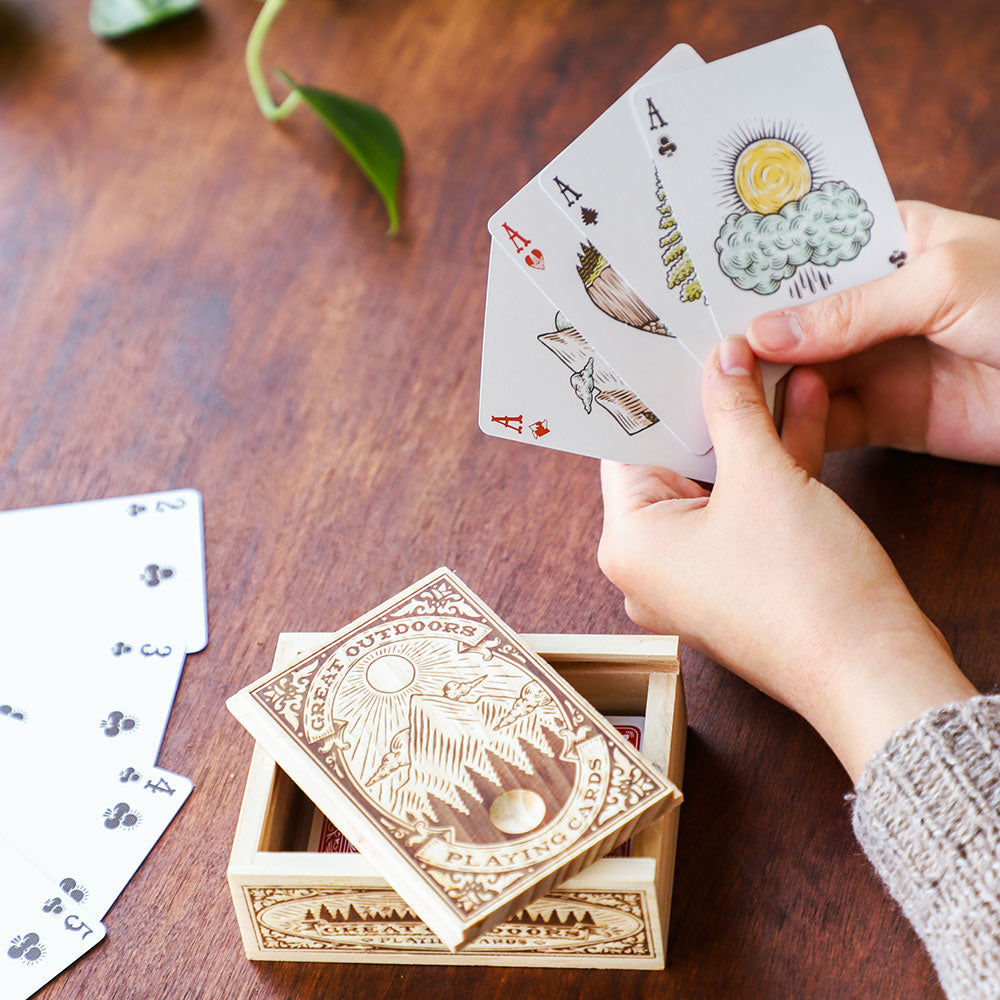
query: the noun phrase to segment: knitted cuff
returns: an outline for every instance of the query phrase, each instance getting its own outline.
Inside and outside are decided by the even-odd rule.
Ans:
[[[1000,696],[981,696],[930,710],[894,734],[869,761],[853,795],[853,828],[862,848],[926,946],[949,1000],[1000,999]]]

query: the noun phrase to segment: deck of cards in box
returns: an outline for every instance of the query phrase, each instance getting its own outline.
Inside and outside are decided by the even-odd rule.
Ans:
[[[517,636],[448,570],[438,570],[339,632],[282,635],[271,672],[231,698],[228,706],[257,740],[229,868],[229,881],[248,957],[279,960],[661,968],[664,961],[686,729],[675,639],[649,636]]]

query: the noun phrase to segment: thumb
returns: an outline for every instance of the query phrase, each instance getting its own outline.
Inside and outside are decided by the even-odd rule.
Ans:
[[[929,252],[887,276],[819,299],[806,305],[767,313],[754,319],[747,328],[746,335],[755,352],[764,360],[804,364],[840,359],[887,340],[907,335],[931,333],[949,300],[950,289],[942,279],[942,269],[934,266]]]
[[[705,363],[703,375],[703,402],[706,420],[716,456],[719,481],[733,472],[738,474],[745,469],[759,467],[776,450],[783,451],[772,417],[767,407],[757,361],[746,340],[741,337],[729,337],[722,341]]]

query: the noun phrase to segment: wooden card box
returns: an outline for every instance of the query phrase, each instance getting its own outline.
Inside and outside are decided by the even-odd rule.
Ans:
[[[320,854],[306,850],[315,806],[258,744],[254,750],[227,875],[247,956],[253,960],[658,969],[664,966],[679,812],[676,807],[634,836],[630,858],[604,858],[580,872],[457,954],[448,950],[366,860],[358,854]],[[521,637],[604,715],[644,715],[646,720],[642,753],[680,787],[683,768],[686,722],[676,637],[651,636],[527,635]],[[275,669],[324,645],[328,633],[282,634],[275,655]]]

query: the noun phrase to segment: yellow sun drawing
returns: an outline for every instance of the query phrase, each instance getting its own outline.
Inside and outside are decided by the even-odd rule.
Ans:
[[[737,196],[750,211],[767,214],[779,211],[782,206],[803,196],[811,190],[812,174],[808,160],[798,148],[786,140],[777,138],[762,138],[746,146],[738,156],[733,171],[733,182]]]
[[[755,125],[735,127],[719,144],[719,158],[714,172],[719,182],[720,205],[730,212],[744,213],[750,212],[767,215],[779,212],[784,205],[798,200],[824,181],[819,144],[803,131],[790,124],[760,122]]]

